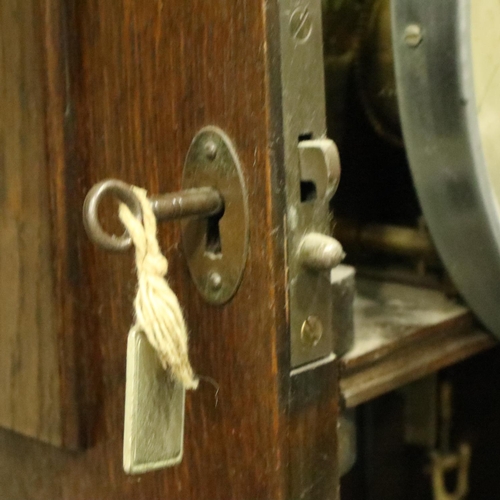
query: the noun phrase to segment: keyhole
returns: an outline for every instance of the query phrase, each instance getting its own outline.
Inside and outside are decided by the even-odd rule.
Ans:
[[[206,246],[205,252],[214,256],[220,256],[222,253],[222,248],[220,234],[219,221],[223,214],[222,213],[207,218]]]
[[[315,200],[317,197],[317,191],[316,184],[312,181],[300,181],[300,188],[301,202],[303,203]]]
[[[317,188],[315,183],[311,180],[307,179],[308,180],[301,179],[300,184],[300,198],[302,203],[310,202],[317,199]],[[308,133],[303,133],[298,136],[298,142],[313,140],[313,136],[312,132],[306,132]]]

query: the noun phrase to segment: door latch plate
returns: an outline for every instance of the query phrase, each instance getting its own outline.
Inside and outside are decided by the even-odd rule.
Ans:
[[[284,160],[287,206],[286,217],[289,289],[290,353],[292,371],[307,366],[315,367],[318,361],[331,359],[338,340],[334,331],[333,293],[330,272],[325,262],[335,260],[327,257],[323,250],[333,249],[334,242],[325,240],[332,234],[330,200],[336,190],[340,176],[340,162],[335,144],[326,137],[322,20],[322,9],[321,0],[282,0],[278,3],[280,8],[281,64]],[[318,243],[318,247],[307,253],[308,265],[304,265],[303,242],[312,235]]]

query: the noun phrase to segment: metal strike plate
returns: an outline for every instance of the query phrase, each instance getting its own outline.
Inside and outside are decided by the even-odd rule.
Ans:
[[[331,231],[331,215],[329,203],[337,187],[340,176],[340,163],[336,146],[326,135],[322,25],[321,0],[280,0],[281,69],[285,172],[287,199],[287,233],[291,351],[291,366],[294,370],[310,363],[312,367],[320,360],[332,359],[336,335],[333,322],[332,303],[332,288],[329,265],[341,262],[335,249],[335,240],[328,236]],[[307,245],[309,256],[304,260],[304,249]],[[318,246],[316,250],[309,244],[316,241]]]
[[[347,265],[340,265],[330,272],[331,297],[330,301],[332,313],[332,327],[335,341],[334,346],[334,351],[337,357],[341,357],[352,348],[354,341],[354,303],[356,286],[355,285],[355,268]]]
[[[190,189],[208,186],[219,191],[224,201],[224,209],[221,214],[203,219],[187,219],[182,222],[182,241],[191,276],[198,290],[209,303],[222,304],[231,299],[236,292],[241,281],[248,253],[249,223],[248,199],[243,176],[238,157],[230,139],[221,129],[211,126],[202,129],[193,139],[186,158],[183,174],[182,189]]]

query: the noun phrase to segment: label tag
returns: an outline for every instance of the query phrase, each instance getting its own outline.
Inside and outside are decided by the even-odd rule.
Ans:
[[[133,329],[128,334],[127,351],[125,413],[123,451],[123,466],[126,473],[136,474],[176,465],[182,461],[185,400],[185,390],[162,366],[157,355],[143,332]]]

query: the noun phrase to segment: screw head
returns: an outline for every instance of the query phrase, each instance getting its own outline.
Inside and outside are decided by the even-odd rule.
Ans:
[[[208,283],[211,289],[215,291],[219,290],[222,286],[222,278],[220,274],[217,272],[213,271],[209,273],[208,278]]]
[[[216,159],[218,149],[217,144],[212,140],[208,140],[204,145],[204,149],[205,155],[208,159],[212,161]]]
[[[309,316],[303,323],[301,329],[301,339],[304,345],[311,347],[316,346],[322,337],[323,333],[323,326],[319,318],[315,316]]]
[[[421,43],[423,38],[422,31],[421,27],[417,24],[411,24],[406,27],[404,34],[404,40],[406,44],[410,47],[415,48]]]
[[[301,41],[306,41],[309,37],[312,31],[312,21],[310,13],[307,7],[304,8],[300,7],[294,10],[290,18],[290,31],[292,35],[296,40]]]

